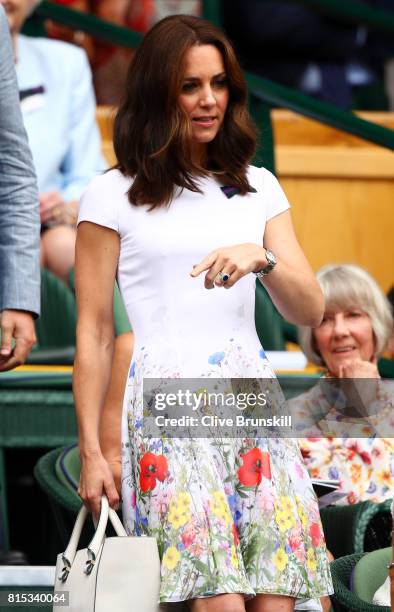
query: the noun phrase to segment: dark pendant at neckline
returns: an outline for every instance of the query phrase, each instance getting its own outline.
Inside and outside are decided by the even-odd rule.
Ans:
[[[229,199],[236,195],[240,193],[240,188],[235,186],[225,185],[220,187],[225,196]],[[257,193],[257,191],[254,187],[250,186],[248,190],[248,192],[253,193]]]

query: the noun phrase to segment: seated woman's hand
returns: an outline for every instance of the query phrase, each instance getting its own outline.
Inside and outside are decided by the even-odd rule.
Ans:
[[[203,272],[209,270],[205,276],[205,287],[210,290],[216,286],[222,286],[226,288],[230,288],[241,278],[247,274],[264,268],[268,263],[265,256],[265,250],[262,246],[251,243],[246,243],[233,246],[220,248],[215,250],[210,253],[199,263],[193,266],[191,276],[196,277]],[[223,275],[229,275],[228,280],[222,280]]]
[[[101,453],[94,453],[87,456],[81,457],[81,472],[78,493],[88,510],[96,516],[100,515],[101,495],[106,494],[111,508],[117,509],[119,502],[119,496],[114,479],[112,469]]]
[[[338,374],[338,379],[346,379],[340,384],[351,406],[357,407],[361,414],[370,414],[370,406],[377,400],[380,377],[377,366],[374,362],[367,361],[357,358],[357,359],[346,361],[339,365]]]
[[[56,191],[49,191],[51,192],[41,193],[39,197],[40,205],[40,215],[41,223],[53,226],[62,224],[75,225],[78,212],[78,201],[65,202],[60,193]]]
[[[339,367],[338,378],[366,378],[370,379],[375,378],[380,378],[377,366],[375,363],[367,361],[360,359],[353,359],[355,360],[344,361]]]

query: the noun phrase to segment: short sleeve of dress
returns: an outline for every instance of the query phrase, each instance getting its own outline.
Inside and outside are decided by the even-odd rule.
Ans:
[[[277,179],[271,172],[264,168],[261,168],[263,189],[263,196],[266,207],[267,214],[266,217],[266,221],[289,209],[290,205]]]
[[[114,230],[119,232],[118,211],[118,199],[114,194],[116,191],[114,183],[115,179],[111,172],[94,178],[90,183],[80,199],[77,225],[84,221],[88,221]]]

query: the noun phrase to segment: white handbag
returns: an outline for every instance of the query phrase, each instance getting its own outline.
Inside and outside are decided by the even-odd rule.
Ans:
[[[99,521],[94,535],[87,549],[77,550],[82,529],[88,513],[84,505],[80,510],[66,551],[57,557],[54,591],[59,595],[68,593],[68,612],[155,612],[159,611],[160,562],[156,540],[152,537],[128,537],[115,511],[109,508],[107,497],[103,495]],[[105,537],[108,517],[118,537]],[[57,606],[54,602],[53,610],[59,611],[64,608],[64,601],[60,600]]]

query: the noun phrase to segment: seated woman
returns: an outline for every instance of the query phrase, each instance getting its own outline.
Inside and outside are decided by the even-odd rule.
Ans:
[[[42,227],[41,246],[41,263],[64,280],[74,263],[77,206],[80,196],[92,178],[106,167],[101,151],[99,132],[95,122],[95,100],[92,86],[90,69],[84,52],[75,46],[49,39],[28,37],[18,34],[32,6],[38,1],[28,0],[8,0],[4,4],[13,40],[16,68],[23,116],[36,170],[40,195],[40,210]]]
[[[300,439],[301,450],[311,477],[322,479],[339,479],[341,488],[346,494],[341,503],[353,504],[360,501],[369,500],[377,502],[393,497],[394,470],[394,420],[392,416],[394,401],[394,382],[380,380],[376,359],[382,353],[393,330],[393,321],[389,303],[376,283],[368,273],[357,266],[332,264],[324,267],[316,274],[326,300],[325,314],[321,325],[316,328],[300,328],[299,333],[300,344],[309,361],[326,368],[326,373],[319,383],[305,393],[289,402],[298,427],[309,422],[306,432],[307,437]]]

